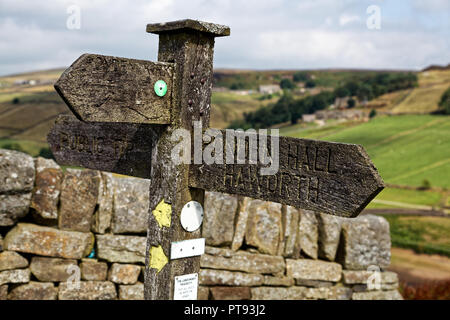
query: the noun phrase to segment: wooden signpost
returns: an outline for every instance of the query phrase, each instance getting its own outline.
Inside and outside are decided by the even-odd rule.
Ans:
[[[178,162],[173,160],[173,150],[179,146],[179,141],[172,137],[180,130],[193,134],[200,125],[204,133],[209,126],[213,65],[214,38],[231,34],[226,26],[192,20],[182,20],[173,22],[147,25],[147,32],[159,34],[158,62],[153,62],[89,54],[83,55],[68,68],[57,82],[55,88],[76,116],[60,116],[47,138],[58,163],[79,166],[151,179],[150,204],[145,277],[145,299],[196,298],[196,293],[201,251],[204,247],[198,222],[191,223],[192,217],[201,217],[205,189],[257,198],[346,217],[355,217],[384,188],[383,181],[362,147],[357,145],[281,137],[276,137],[277,145],[270,145],[273,137],[259,133],[250,133],[242,140],[239,135],[227,140],[227,130],[213,130],[224,138],[200,139],[200,150],[196,150],[198,143],[193,139],[194,149],[189,149],[191,162]],[[208,148],[208,143],[225,150],[222,162],[195,162]],[[176,253],[170,250],[181,250],[188,244],[193,255]],[[260,170],[275,165],[275,172],[263,174]],[[261,151],[266,151],[272,162],[265,161]],[[236,156],[236,162],[227,162],[229,155]]]

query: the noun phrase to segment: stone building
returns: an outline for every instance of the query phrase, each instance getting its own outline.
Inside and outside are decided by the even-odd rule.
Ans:
[[[277,84],[273,84],[269,85],[260,85],[258,91],[263,94],[273,94],[282,91],[281,87]]]

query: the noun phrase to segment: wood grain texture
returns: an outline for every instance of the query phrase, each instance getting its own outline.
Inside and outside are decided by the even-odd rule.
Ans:
[[[362,147],[358,145],[311,140],[286,137],[279,137],[279,170],[274,174],[261,176],[260,169],[265,166],[259,161],[254,164],[249,164],[249,148],[250,135],[245,138],[246,144],[241,144],[245,150],[245,164],[237,164],[236,155],[232,164],[226,164],[226,145],[230,145],[233,155],[237,154],[237,139],[231,140],[226,138],[226,130],[221,130],[224,151],[223,164],[207,164],[191,165],[190,186],[208,190],[241,195],[259,199],[277,202],[288,205],[344,217],[356,217],[372,199],[384,188],[384,184],[375,167]],[[271,144],[271,136],[267,135],[267,146]],[[259,152],[260,140],[258,140],[257,152]],[[253,133],[253,138],[257,139],[258,135]]]
[[[150,178],[151,168],[151,154],[152,146],[158,138],[157,132],[160,125],[104,123],[89,123],[81,121],[70,115],[61,115],[57,119],[48,136],[48,141],[57,162],[61,165],[81,166],[87,168],[146,178]]]
[[[200,21],[189,19],[185,19],[181,20],[163,23],[148,24],[146,30],[150,33],[160,34],[169,32],[173,31],[178,33],[181,29],[184,32],[192,31],[197,32],[201,32],[209,34],[216,37],[225,36],[230,36],[230,29],[228,26],[217,24]]]
[[[204,127],[209,127],[210,104],[212,83],[214,38],[211,34],[182,29],[160,33],[158,61],[175,62],[175,74],[173,100],[172,123],[161,130],[159,139],[152,153],[152,171],[150,191],[150,206],[145,279],[145,298],[153,300],[173,299],[174,280],[176,276],[199,272],[200,264],[200,257],[190,257],[171,261],[159,272],[149,267],[150,257],[149,252],[151,247],[162,246],[166,256],[170,256],[171,242],[201,237],[200,231],[186,232],[181,226],[179,216],[182,208],[188,201],[195,200],[203,204],[204,190],[188,187],[189,171],[188,165],[175,165],[171,158],[171,151],[177,143],[171,140],[172,133],[177,129],[181,128],[192,131],[194,121],[201,121]],[[165,227],[160,228],[155,218],[151,212],[162,199],[172,205],[172,223],[169,229]]]
[[[78,118],[85,121],[98,122],[118,122],[165,124],[170,123],[171,99],[173,88],[173,64],[122,58],[92,54],[84,54],[73,63],[61,76],[55,84],[55,89]],[[157,80],[164,80],[169,88],[164,97],[157,96],[154,91],[154,85]]]

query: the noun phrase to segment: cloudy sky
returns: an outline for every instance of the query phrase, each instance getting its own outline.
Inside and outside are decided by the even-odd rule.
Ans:
[[[69,0],[0,0],[0,75],[67,66],[83,53],[92,53],[142,59],[157,60],[157,36],[145,33],[145,24],[189,18],[228,25],[231,29],[231,37],[216,38],[215,68],[277,69],[344,68],[399,69],[420,69],[431,64],[450,64],[450,0],[223,0]],[[76,11],[80,12],[79,26]]]

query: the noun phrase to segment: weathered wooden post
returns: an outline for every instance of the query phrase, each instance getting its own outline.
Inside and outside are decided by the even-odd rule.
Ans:
[[[172,242],[200,238],[200,229],[193,232],[187,232],[180,226],[180,213],[182,208],[187,202],[194,200],[203,205],[204,190],[189,187],[189,164],[175,164],[170,157],[174,146],[179,142],[170,140],[175,129],[183,128],[193,133],[193,121],[201,121],[203,128],[209,127],[211,94],[213,71],[213,58],[214,38],[220,36],[226,36],[230,34],[230,29],[224,26],[190,20],[184,20],[169,23],[157,24],[148,24],[147,32],[159,34],[159,46],[158,61],[175,63],[175,78],[173,83],[171,124],[162,128],[159,132],[159,138],[152,153],[152,166],[150,196],[150,205],[145,282],[145,299],[173,299],[175,277],[199,272],[200,257],[187,257],[182,259],[170,260],[170,251]],[[169,206],[161,206],[162,210],[170,210],[170,217],[164,225],[161,221],[165,218],[154,213],[160,203],[167,203]]]

